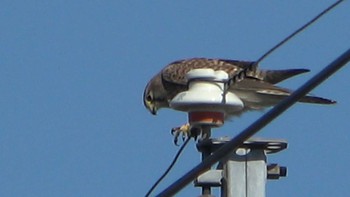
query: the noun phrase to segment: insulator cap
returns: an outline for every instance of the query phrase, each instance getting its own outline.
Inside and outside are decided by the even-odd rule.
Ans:
[[[224,92],[224,84],[228,79],[228,74],[223,71],[215,71],[212,69],[194,69],[187,73],[186,77],[189,81],[189,87],[188,91],[181,92],[172,99],[170,103],[170,107],[176,110],[187,112],[189,112],[189,123],[200,123],[218,126],[223,125],[225,115],[239,111],[243,109],[243,103],[236,95],[231,92]]]

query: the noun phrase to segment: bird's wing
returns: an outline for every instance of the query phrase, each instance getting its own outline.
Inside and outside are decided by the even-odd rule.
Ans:
[[[163,81],[180,85],[187,85],[186,73],[193,69],[206,68],[210,68],[214,70],[222,70],[228,73],[230,78],[251,64],[253,63],[251,62],[240,61],[232,60],[213,59],[199,58],[194,58],[192,59],[180,60],[172,63],[165,67],[161,72]]]
[[[244,69],[254,64],[254,62],[248,61],[243,61],[223,59],[191,58],[193,59],[188,59],[176,61],[172,63],[167,66],[161,71],[162,79],[167,82],[182,85],[187,85],[186,73],[193,69],[204,68],[210,68],[214,70],[222,70],[228,73],[230,79]],[[246,73],[248,79],[254,79],[269,82],[267,83],[275,84],[294,76],[303,73],[310,71],[307,69],[296,69],[274,70],[262,70],[258,69],[256,65],[252,70]]]
[[[249,104],[253,105],[255,103],[262,107],[274,105],[288,96],[292,94],[291,90],[279,87],[269,83],[262,81],[247,79],[233,85],[229,90],[236,94],[245,104]],[[299,100],[299,102],[311,103],[324,104],[334,104],[335,101],[320,97],[310,95],[306,95]]]
[[[336,102],[336,101],[329,99],[321,97],[311,95],[307,95],[303,97],[297,102],[307,103],[320,104],[335,104]],[[287,94],[279,94],[275,92],[268,91],[262,90],[263,91],[258,91],[259,94],[267,96],[272,99],[281,101],[283,99],[292,94],[292,92],[291,92]]]
[[[260,104],[263,106],[270,106],[275,104],[284,98],[290,95],[292,91],[272,85],[299,74],[310,71],[306,69],[269,70],[261,70],[256,67],[253,70],[248,72],[245,79],[235,84],[231,88],[235,94],[239,94],[239,97],[245,102],[251,102]],[[252,65],[254,62],[218,59],[196,58],[190,59],[175,61],[164,68],[161,73],[163,84],[165,89],[170,90],[175,94],[186,89],[187,85],[186,73],[193,69],[204,68],[210,68],[214,70],[222,70],[228,73],[230,78],[237,74],[245,68]],[[307,95],[300,100],[300,102],[327,104],[335,103],[333,101],[319,97],[318,97]]]

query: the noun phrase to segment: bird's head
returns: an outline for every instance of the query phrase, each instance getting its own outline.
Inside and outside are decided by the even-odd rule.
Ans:
[[[167,93],[165,89],[164,88],[160,74],[157,75],[151,79],[145,88],[143,96],[143,101],[146,108],[154,115],[156,115],[158,110],[165,107],[169,107],[169,103],[167,97]]]

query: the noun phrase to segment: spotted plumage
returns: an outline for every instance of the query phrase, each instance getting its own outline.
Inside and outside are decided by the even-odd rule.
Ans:
[[[232,77],[250,65],[251,65],[255,62],[218,59],[196,58],[181,60],[169,64],[149,81],[145,89],[143,99],[145,107],[153,114],[155,115],[160,108],[169,108],[169,102],[179,93],[187,89],[187,80],[185,76],[188,71],[198,68],[210,68],[214,70],[222,70],[228,73],[230,78]],[[274,105],[292,93],[290,90],[276,86],[277,83],[294,76],[303,73],[310,71],[306,69],[267,70],[262,70],[256,67],[247,72],[247,77],[231,86],[228,90],[229,91],[237,95],[244,103],[244,107],[242,111],[232,114],[228,114],[228,117],[236,116],[246,111],[253,110],[260,110]],[[315,96],[307,95],[300,99],[298,102],[324,104],[333,104],[335,101]]]

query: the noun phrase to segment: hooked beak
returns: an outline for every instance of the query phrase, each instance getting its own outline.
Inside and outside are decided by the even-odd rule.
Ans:
[[[152,107],[150,110],[151,114],[153,115],[157,115],[157,111],[156,107]]]

